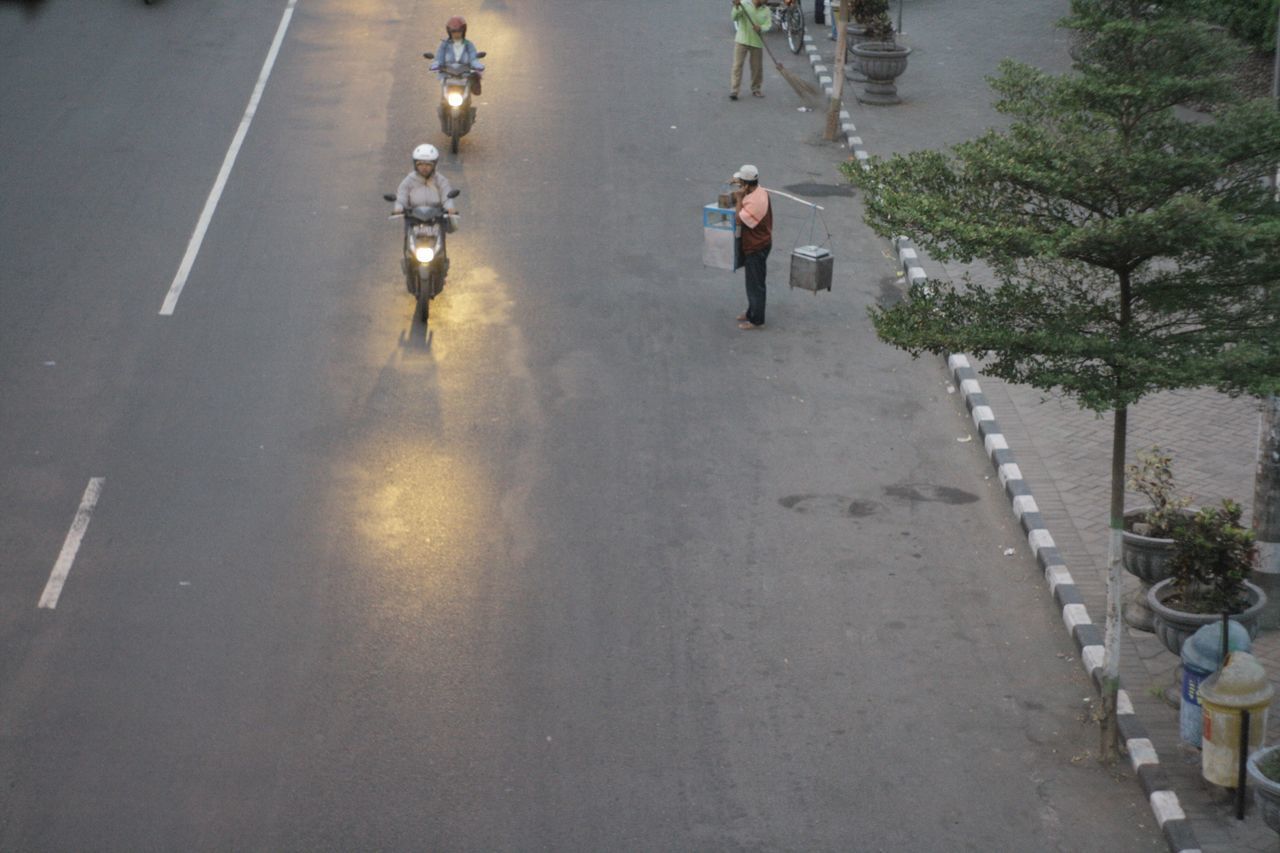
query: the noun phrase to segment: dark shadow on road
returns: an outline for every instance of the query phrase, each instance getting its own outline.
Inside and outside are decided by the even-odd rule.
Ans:
[[[429,353],[433,334],[429,327],[420,323],[415,320],[408,329],[401,332],[398,342],[401,349],[411,352]]]
[[[33,18],[42,11],[44,0],[0,0],[0,4],[7,6],[21,6],[26,17]]]

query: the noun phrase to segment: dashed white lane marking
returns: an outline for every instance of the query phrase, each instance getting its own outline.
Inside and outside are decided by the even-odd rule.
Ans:
[[[205,235],[258,106],[292,16],[297,0],[289,0],[239,126],[226,155],[190,240],[186,251],[159,313],[165,316],[172,315],[201,247]]]
[[[95,477],[90,479],[83,496],[78,510],[38,603],[39,608],[55,609],[56,605],[90,521],[93,509],[96,505],[105,481],[104,477]]]

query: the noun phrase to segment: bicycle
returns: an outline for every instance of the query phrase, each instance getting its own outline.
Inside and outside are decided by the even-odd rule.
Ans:
[[[804,41],[805,23],[801,0],[766,0],[766,5],[770,8],[772,16],[772,27],[786,32],[789,49],[797,54],[803,49]]]

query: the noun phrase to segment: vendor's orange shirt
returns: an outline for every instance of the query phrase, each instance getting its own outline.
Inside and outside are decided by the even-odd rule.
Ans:
[[[759,187],[743,198],[742,205],[737,215],[739,222],[744,226],[741,237],[741,247],[743,255],[749,255],[763,250],[771,245],[772,215],[767,191]]]
[[[739,214],[740,221],[749,228],[757,227],[768,211],[769,203],[767,191],[761,187],[757,187],[756,189],[744,196]]]

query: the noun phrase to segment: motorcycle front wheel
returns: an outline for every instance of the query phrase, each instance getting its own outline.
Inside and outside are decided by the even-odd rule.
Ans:
[[[418,292],[415,312],[415,316],[420,319],[425,326],[429,319],[429,307],[431,298],[427,287],[421,287]]]

